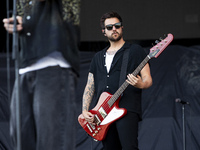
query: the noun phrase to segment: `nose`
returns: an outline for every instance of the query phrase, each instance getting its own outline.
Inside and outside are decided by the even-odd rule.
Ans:
[[[113,24],[112,30],[116,30],[116,28]]]

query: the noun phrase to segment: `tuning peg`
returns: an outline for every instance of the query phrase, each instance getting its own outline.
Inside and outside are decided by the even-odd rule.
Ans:
[[[159,42],[160,41],[156,40],[155,43],[158,44]]]
[[[163,39],[164,38],[160,37],[159,40],[162,41]]]

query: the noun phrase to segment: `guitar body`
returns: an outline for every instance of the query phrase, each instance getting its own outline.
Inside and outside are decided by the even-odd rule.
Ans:
[[[80,115],[79,115],[78,119],[79,123],[88,134],[95,139],[99,141],[103,140],[105,137],[110,125],[115,121],[119,119],[124,116],[127,112],[126,109],[122,108],[119,108],[118,105],[120,98],[120,96],[114,104],[110,107],[108,102],[112,96],[112,95],[106,92],[103,92],[101,95],[97,104],[92,110],[89,111],[93,114],[94,114],[95,118],[94,122],[97,124],[93,125],[87,122],[84,118],[82,114]]]

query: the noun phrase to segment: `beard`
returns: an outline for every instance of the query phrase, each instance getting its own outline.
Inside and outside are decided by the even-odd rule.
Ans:
[[[120,40],[122,37],[122,33],[115,32],[110,36],[109,35],[108,40],[113,41],[111,42],[116,42]],[[114,33],[117,33],[118,35],[116,38],[115,35],[113,36]]]

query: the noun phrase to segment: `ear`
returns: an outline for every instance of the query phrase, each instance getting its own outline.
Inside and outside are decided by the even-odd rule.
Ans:
[[[105,29],[102,29],[102,34],[103,32],[104,36],[106,36],[105,31]]]

